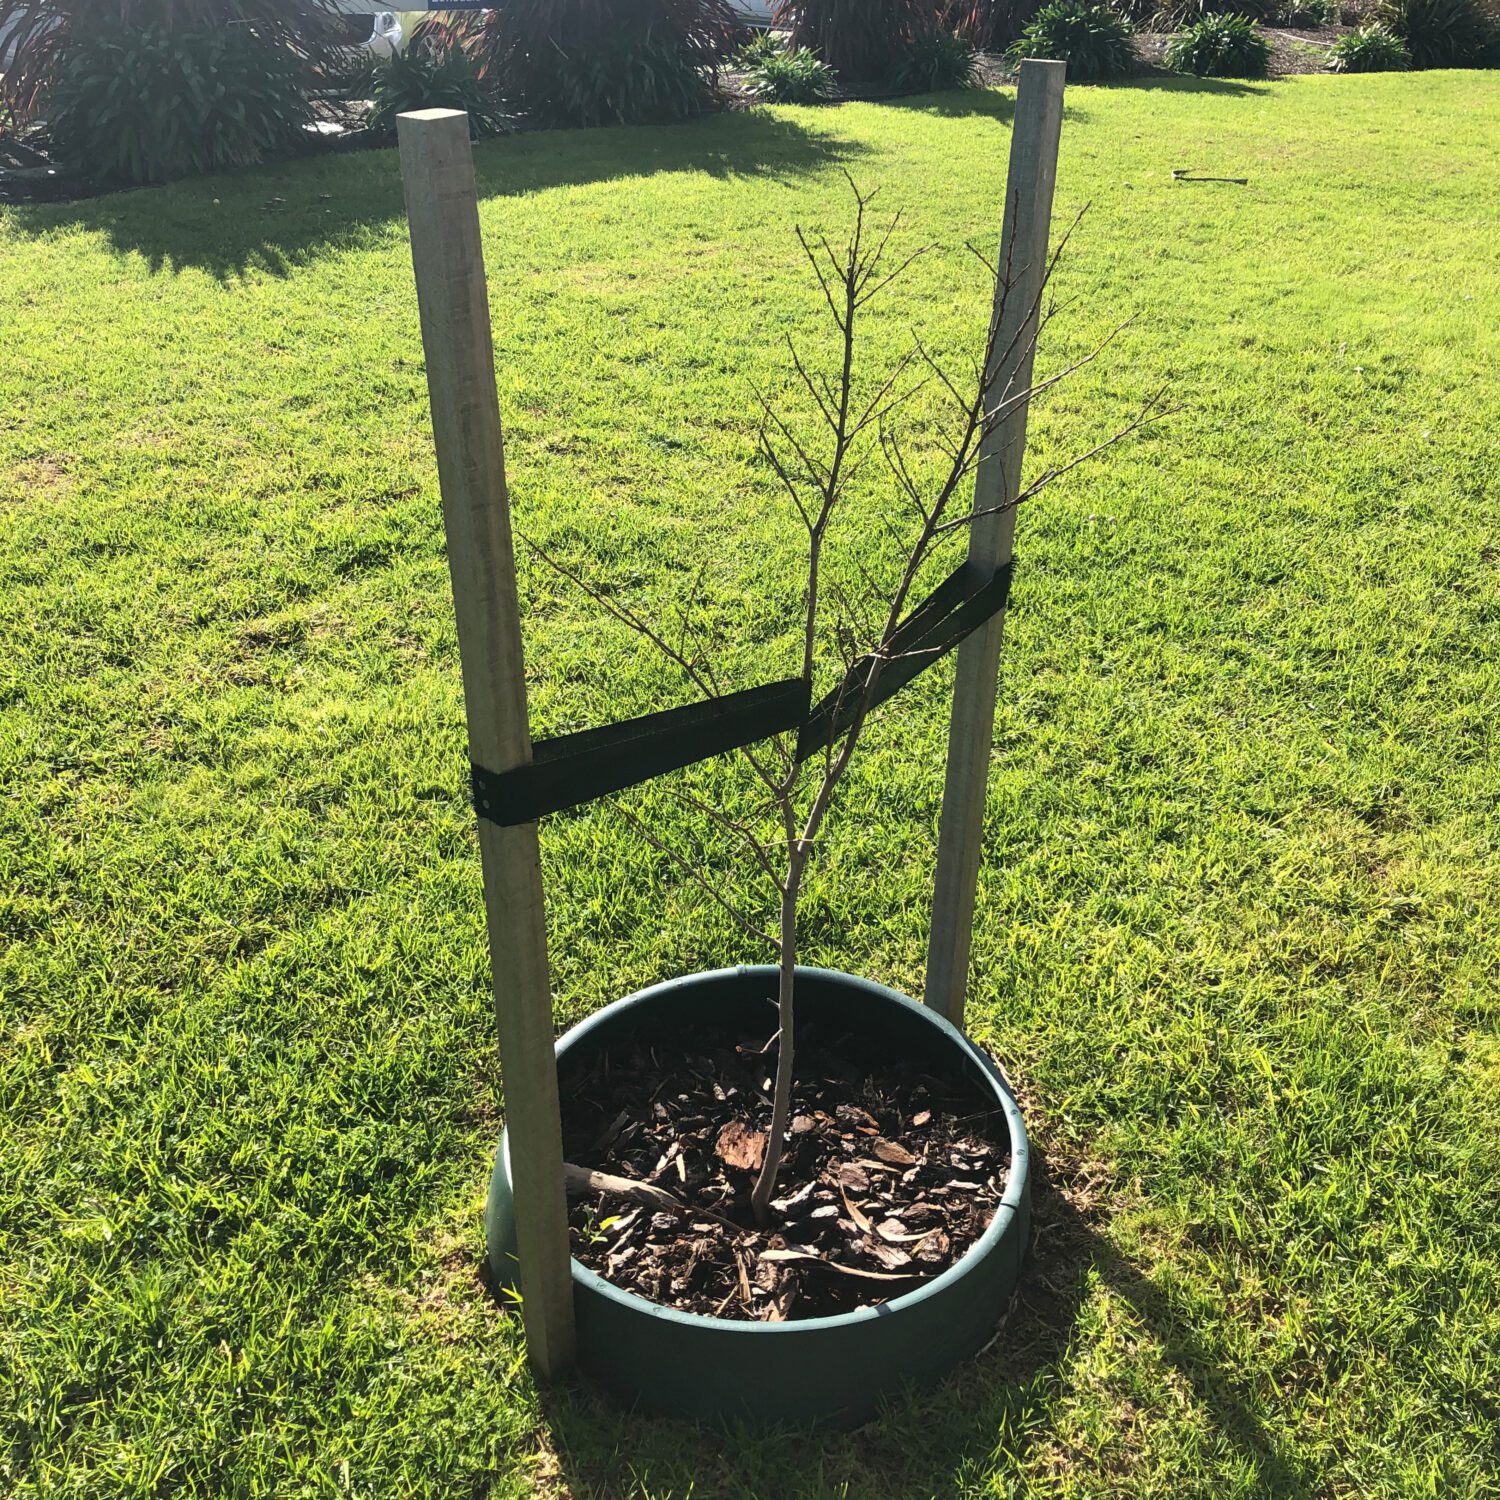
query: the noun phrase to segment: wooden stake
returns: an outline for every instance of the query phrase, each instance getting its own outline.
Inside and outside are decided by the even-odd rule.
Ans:
[[[398,135],[462,667],[471,761],[499,773],[531,761],[523,655],[487,293],[467,114],[434,108],[398,116]],[[574,1352],[573,1298],[542,885],[536,824],[503,828],[481,819],[478,825],[516,1217],[522,1310],[530,1360],[544,1378],[556,1377],[571,1364]]]
[[[961,644],[958,650],[925,989],[925,1002],[961,1028],[966,994],[1004,618],[1003,610]],[[1013,127],[999,261],[1002,278],[1009,272],[1009,289],[997,285],[995,317],[1000,321],[991,389],[997,402],[1007,390],[1024,391],[1031,382],[1039,294],[1045,279],[1066,70],[1063,62],[1025,60],[1021,65]],[[1019,490],[1028,414],[1027,403],[1021,401],[987,435],[976,474],[975,510],[988,510],[1013,502]],[[1011,557],[1016,511],[1007,509],[972,522],[968,557],[988,574]]]

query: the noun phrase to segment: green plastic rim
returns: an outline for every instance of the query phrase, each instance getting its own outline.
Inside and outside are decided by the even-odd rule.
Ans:
[[[1003,1077],[984,1053],[938,1014],[883,985],[832,971],[799,967],[795,985],[799,1018],[848,1019],[910,1054],[914,1048],[937,1066],[966,1074],[994,1098],[1008,1130],[1012,1168],[1003,1198],[984,1234],[957,1263],[936,1278],[890,1301],[835,1316],[777,1323],[745,1322],[694,1315],[656,1304],[612,1284],[574,1259],[572,1266],[581,1368],[631,1408],[658,1414],[751,1422],[865,1421],[903,1390],[930,1385],[989,1341],[1018,1278],[1029,1228],[1029,1148],[1020,1109]],[[667,981],[615,1002],[568,1031],[557,1043],[558,1057],[608,1048],[613,1041],[642,1031],[668,1038],[679,1023],[706,1015],[763,1026],[777,982],[773,965],[712,971]],[[515,1233],[508,1165],[508,1139],[502,1136],[491,1180],[486,1222],[489,1263],[499,1285],[515,1285]]]

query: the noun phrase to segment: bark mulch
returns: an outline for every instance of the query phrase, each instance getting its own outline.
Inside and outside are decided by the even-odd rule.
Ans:
[[[897,1297],[944,1272],[984,1233],[1003,1194],[1010,1169],[1005,1117],[973,1081],[934,1077],[904,1058],[875,1056],[860,1038],[820,1033],[811,1023],[799,1029],[790,1131],[768,1223],[754,1224],[749,1195],[766,1146],[775,1043],[698,1026],[657,1045],[640,1038],[562,1074],[564,1145],[570,1168],[573,1253],[599,1275],[650,1300],[689,1312],[740,1320],[776,1321],[832,1315]],[[644,1188],[637,1202],[617,1188],[603,1192],[578,1167]]]

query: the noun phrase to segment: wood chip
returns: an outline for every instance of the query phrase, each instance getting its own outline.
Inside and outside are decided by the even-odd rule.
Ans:
[[[877,1138],[870,1143],[874,1155],[882,1161],[895,1166],[908,1167],[917,1165],[919,1159],[900,1144],[881,1138]]]
[[[896,1271],[911,1264],[911,1256],[893,1245],[872,1238],[866,1240],[862,1248],[888,1271]]]
[[[779,1290],[772,1313],[768,1316],[768,1321],[784,1321],[788,1319],[798,1296],[798,1286],[796,1278],[788,1277]]]
[[[855,1192],[867,1192],[870,1185],[868,1175],[862,1167],[853,1163],[840,1163],[837,1169],[836,1182],[841,1188]]]
[[[816,1179],[806,1183],[791,1194],[772,1200],[769,1206],[775,1211],[785,1215],[802,1206],[817,1191],[819,1184]]]
[[[759,1169],[764,1155],[767,1139],[766,1134],[741,1121],[732,1121],[721,1128],[714,1151],[727,1166],[745,1171],[755,1171]]]
[[[927,1110],[922,1110],[913,1116],[912,1123],[913,1127],[920,1128],[930,1123],[932,1116],[931,1111]]]
[[[927,1234],[912,1252],[917,1261],[932,1263],[941,1263],[948,1257],[950,1246],[949,1237],[943,1229],[937,1229]]]

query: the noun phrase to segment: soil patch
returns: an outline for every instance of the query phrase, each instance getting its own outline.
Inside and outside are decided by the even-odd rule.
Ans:
[[[562,1072],[564,1148],[569,1163],[670,1192],[681,1208],[632,1201],[618,1192],[587,1191],[570,1205],[573,1252],[584,1264],[618,1286],[682,1311],[741,1320],[776,1321],[833,1315],[886,1301],[942,1274],[982,1235],[1003,1195],[1010,1171],[1005,1115],[973,1080],[935,1077],[910,1060],[872,1055],[869,1043],[829,1026],[801,1025],[790,1133],[768,1224],[754,1225],[749,1194],[765,1148],[776,1050],[764,1037],[736,1036],[706,1025],[684,1030],[666,1048],[639,1037]]]

